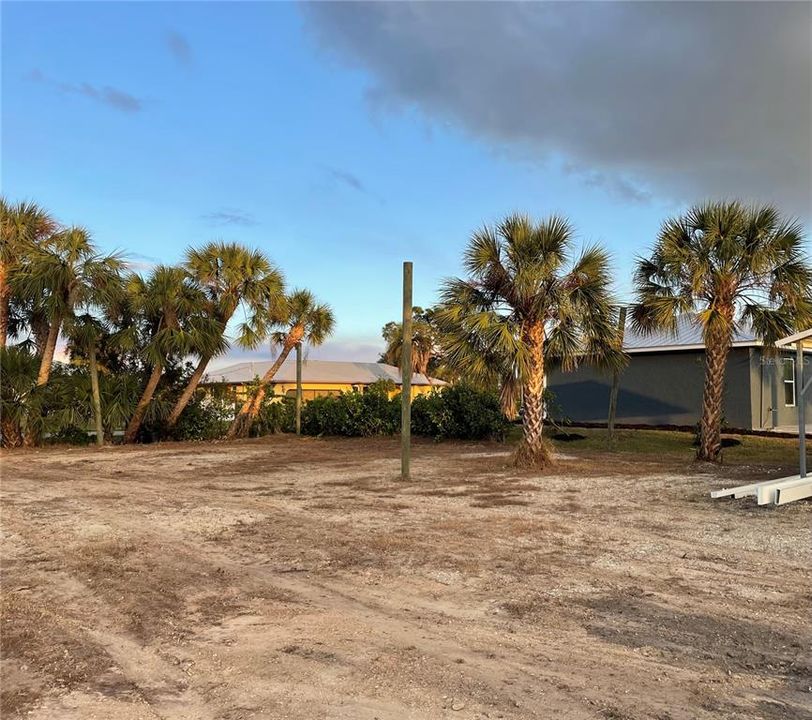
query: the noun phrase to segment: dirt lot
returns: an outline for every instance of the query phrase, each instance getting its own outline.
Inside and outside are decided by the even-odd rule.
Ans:
[[[413,483],[398,481],[397,445],[394,441],[312,440],[281,437],[221,445],[181,444],[124,449],[53,449],[2,455],[3,718],[229,719],[258,718],[644,718],[697,720],[704,718],[800,719],[812,717],[811,599],[812,503],[760,509],[752,501],[710,502],[707,490],[765,472],[780,474],[784,468],[729,467],[713,473],[684,462],[587,451],[562,460],[551,476],[517,473],[506,466],[507,449],[494,444],[417,444]]]

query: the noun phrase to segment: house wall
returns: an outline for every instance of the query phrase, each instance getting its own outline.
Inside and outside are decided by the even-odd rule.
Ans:
[[[351,392],[355,389],[362,393],[367,385],[362,385],[319,383],[304,383],[303,381],[302,386],[303,393],[309,390],[319,392],[326,394],[333,394],[333,392]],[[284,395],[291,391],[295,393],[296,387],[295,383],[281,383],[279,384],[273,384],[274,392],[278,395]],[[437,388],[434,386],[412,385],[411,390],[412,398],[430,392]],[[393,397],[401,391],[398,389],[389,393],[389,398]],[[333,391],[328,393],[324,391]]]
[[[629,363],[621,374],[618,398],[617,423],[649,425],[673,425],[690,426],[696,424],[700,419],[704,376],[704,352],[690,351],[640,353],[630,354]],[[607,422],[611,374],[592,367],[582,367],[568,374],[555,368],[548,376],[548,387],[554,394],[558,408],[551,408],[552,414],[578,422]],[[728,426],[745,429],[752,428],[751,385],[751,360],[748,348],[733,348],[728,359],[724,397],[724,417]]]
[[[750,365],[751,385],[754,389],[751,401],[754,429],[771,429],[777,426],[797,427],[797,404],[800,400],[800,391],[796,388],[796,407],[785,405],[782,366],[783,359],[795,358],[795,350],[783,350],[778,353],[769,353],[759,348],[753,348],[751,352]],[[808,421],[812,421],[812,394],[808,394],[805,403],[806,417]],[[812,357],[807,353],[804,371],[807,379],[812,372]]]
[[[302,382],[302,388],[305,400],[309,399],[308,394],[313,392],[317,395],[329,395],[356,390],[361,391],[367,386],[363,384],[337,383],[324,383]],[[272,383],[271,387],[275,395],[284,396],[290,391],[295,392],[296,387],[295,383]],[[230,385],[235,393],[237,401],[244,402],[247,397],[248,385]],[[412,385],[412,398],[435,390],[438,386],[422,385]],[[394,396],[399,390],[390,393],[390,397]]]

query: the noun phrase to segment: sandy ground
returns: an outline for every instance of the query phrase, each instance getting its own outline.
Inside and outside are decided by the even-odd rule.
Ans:
[[[516,473],[507,466],[504,445],[419,443],[410,484],[398,481],[397,445],[391,441],[319,440],[283,437],[216,445],[179,444],[128,449],[24,451],[2,455],[2,718],[147,720],[275,718],[519,718],[796,719],[812,717],[811,601],[812,503],[760,509],[751,501],[709,501],[707,491],[742,477],[738,468],[705,475],[701,468],[623,461],[612,455],[564,459],[550,476]]]

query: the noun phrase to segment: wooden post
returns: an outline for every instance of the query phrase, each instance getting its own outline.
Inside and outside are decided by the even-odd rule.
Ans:
[[[805,412],[804,379],[804,363],[803,340],[799,339],[796,345],[795,380],[795,401],[798,418],[799,442],[799,476],[805,479],[807,472],[806,463]]]
[[[412,322],[413,308],[412,291],[413,269],[412,262],[407,261],[403,262],[403,312],[402,327],[401,388],[401,475],[404,480],[410,478],[410,458],[411,452],[410,441],[411,419],[411,386],[412,364]]]
[[[608,420],[607,426],[608,430],[608,439],[610,444],[614,442],[615,438],[614,429],[616,416],[620,377],[620,370],[616,368],[613,372],[610,394]],[[620,349],[622,349],[625,333],[625,327],[627,311],[627,307],[623,306],[619,308],[618,327],[618,340]]]
[[[297,435],[301,435],[301,420],[302,398],[302,347],[300,342],[295,346],[296,370],[296,385],[295,408],[295,431]]]

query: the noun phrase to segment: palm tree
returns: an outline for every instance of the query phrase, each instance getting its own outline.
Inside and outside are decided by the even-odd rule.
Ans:
[[[205,295],[194,283],[184,268],[171,266],[158,265],[147,280],[135,275],[129,283],[130,309],[143,326],[147,339],[141,354],[151,368],[147,382],[126,427],[124,438],[125,443],[134,442],[162,376],[168,358],[183,358],[186,354],[201,350],[207,340],[219,337],[219,323],[205,315],[207,307]]]
[[[413,372],[429,376],[429,367],[437,352],[437,344],[435,340],[435,334],[421,307],[415,307],[413,311],[412,334],[412,348],[411,355]],[[381,362],[400,367],[403,342],[402,322],[389,322],[382,329],[382,336],[386,343],[386,347],[380,358]]]
[[[8,336],[14,337],[17,345],[23,346],[41,359],[48,337],[50,324],[47,313],[41,298],[26,297],[19,288],[25,276],[24,272],[15,272],[11,284],[11,295],[8,314]]]
[[[87,231],[78,227],[72,227],[54,234],[34,252],[30,260],[22,270],[19,284],[21,295],[33,302],[34,312],[39,312],[47,318],[48,332],[42,352],[37,386],[48,383],[58,338],[64,322],[76,312],[89,307],[110,304],[121,291],[121,273],[124,266],[118,255],[102,256],[95,248]]]
[[[552,216],[538,223],[523,215],[511,215],[493,228],[487,227],[473,234],[463,259],[468,279],[455,278],[445,282],[442,289],[442,308],[438,313],[449,362],[467,378],[512,377],[523,388],[523,437],[514,459],[517,466],[542,467],[551,462],[551,455],[543,439],[543,397],[546,361],[554,359],[569,370],[585,359],[618,359],[614,351],[615,322],[613,304],[608,288],[610,283],[608,254],[596,247],[587,247],[567,270],[574,232],[570,223],[562,217]]]
[[[94,421],[96,446],[104,446],[104,432],[97,357],[99,346],[103,338],[110,335],[110,327],[103,321],[89,313],[85,313],[71,318],[66,322],[65,327],[71,349],[85,357],[87,361],[91,384],[92,413]]]
[[[247,398],[229,430],[227,438],[245,437],[258,414],[265,396],[267,387],[292,350],[304,342],[312,346],[319,346],[332,333],[335,321],[333,312],[329,305],[318,303],[310,291],[303,289],[297,289],[285,298],[283,319],[276,323],[283,328],[272,335],[273,342],[281,348],[279,356],[262,378],[259,386],[252,397]]]
[[[632,316],[635,327],[644,333],[660,329],[676,332],[678,318],[686,314],[701,327],[705,348],[705,376],[698,456],[700,460],[717,461],[720,454],[724,381],[727,358],[734,333],[748,325],[768,345],[812,319],[812,272],[803,251],[803,229],[797,221],[782,219],[777,209],[771,206],[746,206],[738,202],[710,202],[693,207],[681,216],[669,219],[663,224],[650,258],[639,258],[634,279],[638,303],[633,309]]]
[[[9,308],[14,282],[21,268],[30,257],[33,250],[46,238],[56,231],[57,224],[44,209],[31,202],[11,203],[0,197],[0,233],[2,237],[0,244],[0,348],[6,347],[9,325]]]
[[[284,279],[282,274],[261,251],[250,249],[235,243],[218,242],[209,243],[199,249],[189,248],[186,253],[185,268],[206,298],[208,315],[216,322],[217,332],[209,338],[200,352],[197,366],[167,419],[167,427],[173,427],[196,390],[211,359],[229,348],[226,338],[227,326],[239,307],[243,309],[246,319],[238,325],[236,343],[242,348],[254,348],[264,340],[272,323],[280,317],[284,296]]]

